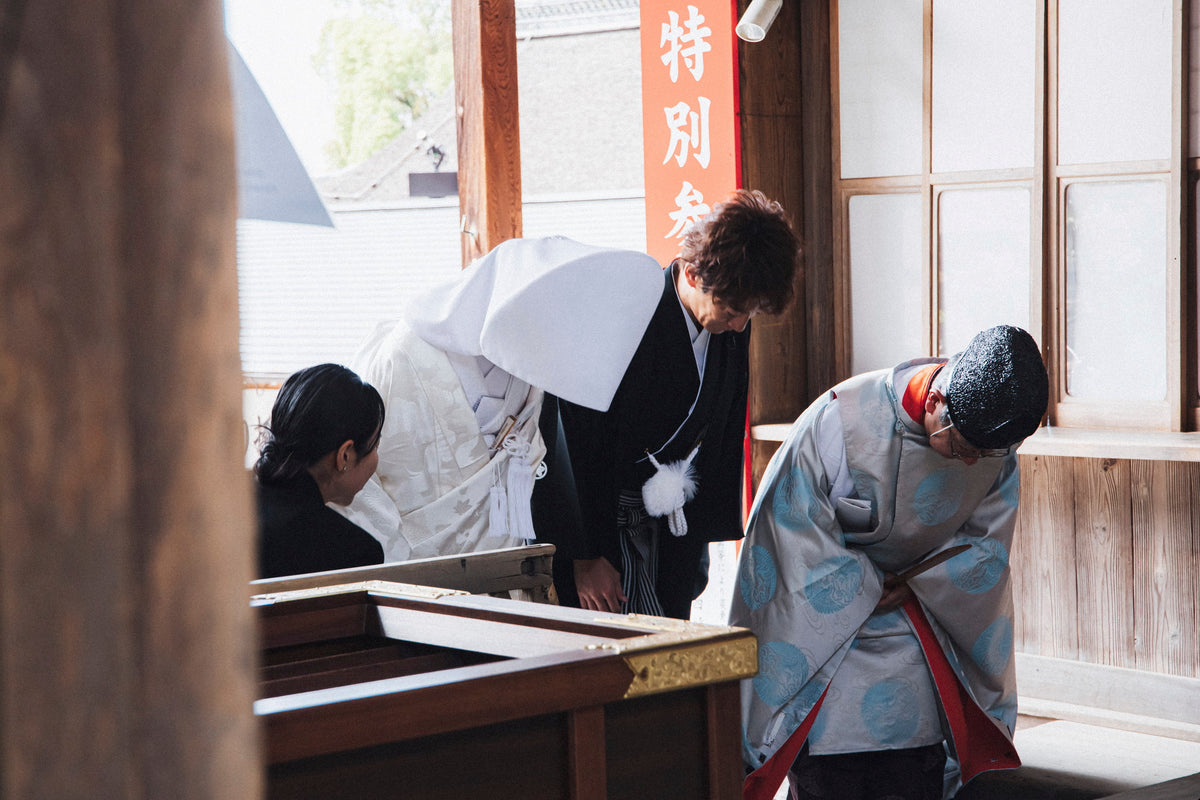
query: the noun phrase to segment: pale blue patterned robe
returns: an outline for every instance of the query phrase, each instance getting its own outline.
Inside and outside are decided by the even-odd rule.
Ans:
[[[929,670],[906,616],[900,611],[871,616],[882,591],[883,571],[897,573],[935,552],[965,542],[974,547],[910,581],[958,677],[1010,740],[1017,712],[1013,658],[1013,612],[1008,565],[1018,497],[1017,455],[979,461],[972,466],[941,456],[929,447],[925,427],[911,419],[899,402],[910,375],[935,360],[921,359],[850,379],[818,399],[800,417],[764,474],[748,523],[730,622],[753,629],[759,640],[759,675],[743,684],[744,756],[753,769],[767,761],[803,722],[827,688],[829,692],[808,739],[815,754],[915,747],[945,738]],[[832,490],[835,476],[826,476],[816,432],[824,415],[840,413],[853,496],[870,503],[872,522],[849,530],[840,523]],[[952,792],[958,782],[951,773],[946,789]],[[948,770],[956,769],[952,751]]]

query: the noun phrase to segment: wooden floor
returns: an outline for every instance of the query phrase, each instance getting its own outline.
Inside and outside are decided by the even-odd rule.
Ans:
[[[1020,769],[985,773],[960,792],[955,800],[1200,800],[1200,743],[1165,738],[1075,723],[1022,717],[1019,721],[1016,742],[1024,763]],[[776,796],[777,800],[787,800],[786,782]]]
[[[957,800],[1097,800],[1200,772],[1200,743],[1166,738],[1071,722],[1022,718],[1018,725],[1016,743],[1024,764],[1016,770],[984,774],[959,793]],[[1188,795],[1156,795],[1159,800],[1196,800],[1200,797],[1200,785],[1195,785]],[[1124,800],[1134,800],[1140,795],[1122,796]]]

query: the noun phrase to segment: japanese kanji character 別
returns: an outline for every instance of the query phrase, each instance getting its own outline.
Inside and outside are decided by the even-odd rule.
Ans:
[[[709,110],[711,103],[708,97],[699,97],[697,103],[700,111],[692,111],[689,105],[682,101],[675,105],[664,109],[670,134],[668,149],[662,163],[665,164],[674,156],[678,165],[683,167],[690,152],[702,168],[707,168],[710,160],[709,125]]]

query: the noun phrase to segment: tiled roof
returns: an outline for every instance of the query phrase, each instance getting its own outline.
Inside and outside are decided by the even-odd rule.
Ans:
[[[243,220],[238,224],[238,263],[243,373],[259,377],[286,375],[303,366],[329,361],[348,362],[362,339],[379,322],[398,318],[409,295],[460,268],[457,198],[451,202],[414,204],[402,211],[333,211],[336,228]]]
[[[328,205],[333,209],[342,204],[367,202],[384,203],[408,198],[408,173],[435,171],[431,149],[437,147],[444,156],[437,171],[452,172],[457,171],[457,152],[454,107],[454,89],[452,85],[433,101],[427,111],[397,138],[363,162],[333,174],[316,178],[314,182]]]
[[[639,0],[516,0],[516,25],[518,38],[574,34],[624,28],[637,28],[639,24]]]
[[[277,380],[304,366],[330,361],[344,364],[351,359],[362,340],[378,323],[397,319],[411,296],[459,269],[461,260],[457,197],[438,201],[412,200],[391,208],[332,211],[336,229],[244,219],[238,226],[239,300],[243,373],[252,379]],[[608,197],[560,196],[524,205],[525,236],[564,235],[589,244],[630,249],[645,249],[644,203],[640,196]]]

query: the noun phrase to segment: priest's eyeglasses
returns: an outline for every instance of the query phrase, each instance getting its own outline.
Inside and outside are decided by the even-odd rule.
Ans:
[[[956,448],[954,437],[948,433],[956,425],[952,422],[930,434],[930,438],[946,431],[952,457],[961,460],[970,460],[992,458],[1001,458],[1007,456],[1009,452],[1009,448],[999,449],[985,448],[979,449],[966,445],[962,451]]]

